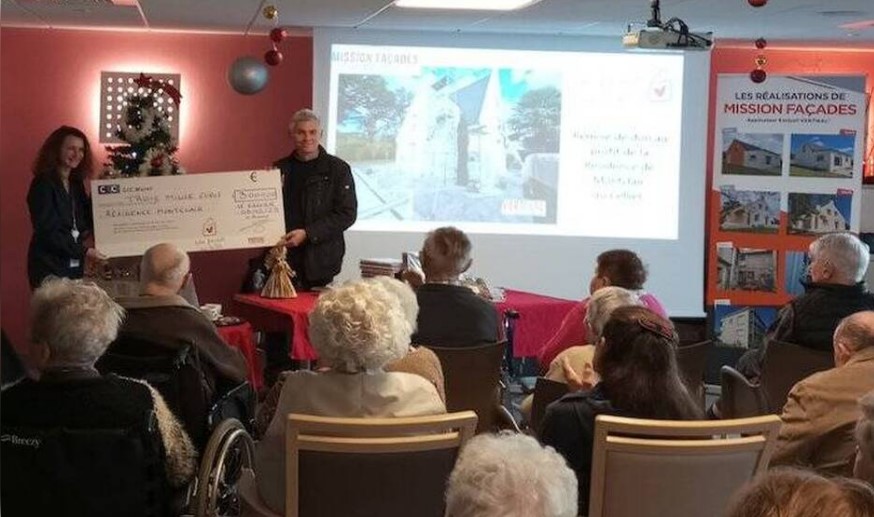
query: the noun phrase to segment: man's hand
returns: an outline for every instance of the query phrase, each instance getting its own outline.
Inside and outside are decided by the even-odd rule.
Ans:
[[[282,239],[282,243],[286,246],[296,247],[302,245],[305,241],[307,237],[306,231],[303,229],[298,229],[288,232]]]
[[[568,357],[564,357],[562,361],[562,367],[570,392],[591,389],[597,382],[597,376],[592,367],[589,363],[585,363],[583,373],[576,372],[571,365]]]

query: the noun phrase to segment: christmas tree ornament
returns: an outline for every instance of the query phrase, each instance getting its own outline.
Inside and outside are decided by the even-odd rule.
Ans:
[[[767,41],[765,38],[761,37],[756,40],[755,41],[755,47],[760,50],[766,49],[767,45]]]
[[[270,39],[275,43],[279,43],[283,41],[288,35],[287,29],[280,27],[276,27],[271,30],[269,34]]]
[[[266,52],[264,57],[265,61],[268,65],[275,66],[279,65],[282,61],[283,57],[282,53],[275,49],[270,50]]]
[[[251,56],[244,56],[236,60],[229,69],[227,79],[232,88],[237,92],[244,95],[252,95],[261,91],[267,84],[269,77],[269,73],[267,69],[261,61]]]
[[[263,10],[262,13],[265,18],[269,20],[273,20],[277,18],[279,13],[278,9],[273,5],[266,5]]]
[[[755,69],[750,72],[750,78],[753,83],[759,84],[765,81],[767,77],[765,70],[761,69]]]

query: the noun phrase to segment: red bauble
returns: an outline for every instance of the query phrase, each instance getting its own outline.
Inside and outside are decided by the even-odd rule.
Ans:
[[[764,38],[757,38],[759,39],[755,40],[755,45],[757,49],[765,49],[767,45],[767,40]]]
[[[150,161],[151,168],[160,168],[163,164],[163,155],[159,155],[155,157]]]
[[[275,43],[279,43],[283,41],[288,35],[288,33],[286,29],[278,27],[271,30],[269,34],[270,39]]]
[[[765,81],[767,77],[765,70],[761,69],[755,69],[750,72],[750,78],[752,82],[757,83],[761,83]]]
[[[760,7],[764,6],[767,2],[767,0],[748,0],[748,2],[751,6],[756,7]]]
[[[284,57],[282,53],[275,49],[273,49],[265,53],[264,57],[265,61],[268,65],[275,66],[279,65],[282,61]]]

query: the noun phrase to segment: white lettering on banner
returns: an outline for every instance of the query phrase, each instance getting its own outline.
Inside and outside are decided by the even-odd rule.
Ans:
[[[92,196],[95,230],[95,243],[98,250],[111,257],[140,255],[152,245],[162,242],[169,242],[186,251],[199,251],[273,246],[285,232],[284,212],[280,175],[278,169],[266,170],[102,180],[92,181]]]

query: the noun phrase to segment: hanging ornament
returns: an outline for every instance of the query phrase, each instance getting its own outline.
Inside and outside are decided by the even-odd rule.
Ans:
[[[759,54],[756,58],[755,61],[757,68],[765,68],[763,67],[767,64],[767,60],[766,58],[763,54]]]
[[[266,86],[269,78],[269,74],[267,69],[260,61],[253,57],[246,56],[238,59],[233,63],[229,69],[227,78],[229,83],[236,92],[246,95],[251,95],[259,92]]]
[[[767,73],[762,69],[755,69],[750,72],[750,77],[751,81],[757,84],[764,82],[767,78]]]
[[[761,37],[756,40],[755,41],[755,47],[760,50],[766,49],[767,45],[767,41],[765,38]]]
[[[265,53],[264,57],[265,61],[268,65],[275,66],[279,65],[282,61],[284,56],[281,52],[274,48]]]
[[[767,0],[748,0],[748,3],[753,7],[759,8],[767,4]]]
[[[265,18],[269,20],[273,20],[277,18],[279,13],[278,9],[273,5],[266,5],[263,10],[262,13]]]
[[[287,29],[280,27],[276,27],[271,30],[269,34],[270,39],[275,43],[279,43],[283,41],[288,35]]]

